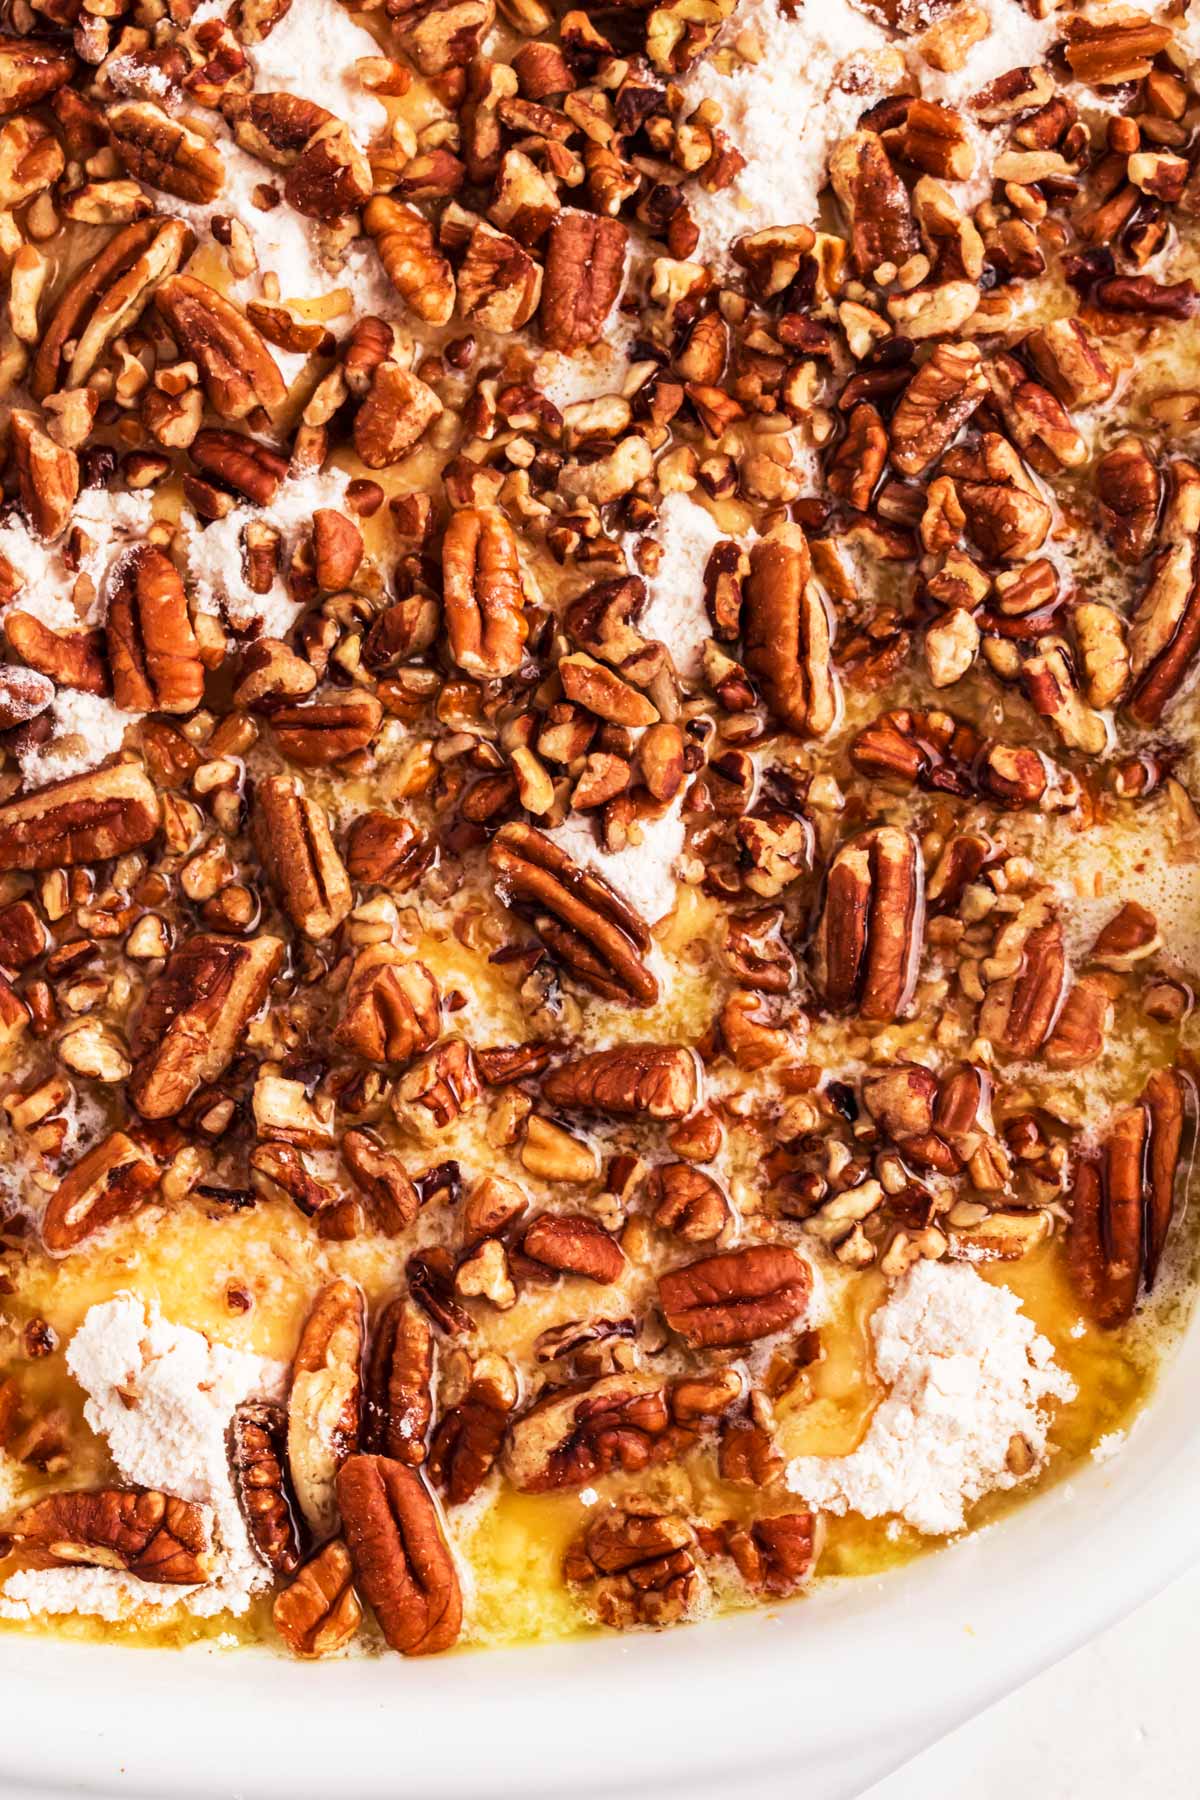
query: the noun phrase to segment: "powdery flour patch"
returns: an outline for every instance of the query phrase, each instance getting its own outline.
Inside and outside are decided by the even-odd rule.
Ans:
[[[311,527],[312,515],[318,508],[342,508],[350,478],[340,469],[327,470],[283,483],[273,503],[261,508],[240,507],[203,528],[189,516],[184,518],[181,535],[187,585],[199,611],[223,614],[234,628],[245,631],[257,622],[263,636],[279,637],[287,632],[303,608],[291,598],[279,577],[265,596],[251,591],[244,578],[243,531],[252,520],[272,526],[282,534],[279,568],[286,569],[297,541]]]
[[[724,536],[709,511],[684,493],[669,493],[661,506],[654,534],[663,549],[656,575],[647,578],[647,602],[637,626],[644,636],[667,645],[680,677],[693,681],[702,673],[704,644],[712,631],[704,596],[704,572],[711,550]]]
[[[683,821],[676,807],[658,817],[640,820],[641,841],[616,852],[605,851],[597,839],[593,825],[586,815],[575,814],[547,835],[578,863],[602,876],[648,924],[653,924],[673,910],[678,888],[673,866],[682,849],[685,834]]]
[[[1013,1488],[1022,1479],[1007,1466],[1012,1439],[1023,1439],[1032,1456],[1032,1474],[1045,1462],[1049,1420],[1046,1403],[1073,1399],[1075,1383],[1054,1363],[1051,1343],[1039,1334],[1010,1289],[990,1284],[967,1265],[921,1262],[903,1277],[871,1321],[877,1374],[890,1391],[877,1408],[862,1444],[849,1456],[797,1458],[788,1466],[787,1484],[813,1506],[839,1515],[854,1511],[868,1519],[897,1514],[925,1535],[944,1535],[964,1528],[966,1507],[993,1490]]]

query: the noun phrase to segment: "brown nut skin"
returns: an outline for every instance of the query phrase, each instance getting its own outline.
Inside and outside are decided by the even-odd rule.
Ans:
[[[417,1468],[426,1458],[426,1440],[432,1416],[433,1333],[426,1319],[402,1296],[390,1302],[378,1319],[372,1336],[367,1375],[364,1417],[364,1449]]]
[[[5,1525],[5,1533],[20,1543],[32,1545],[62,1564],[81,1564],[126,1570],[140,1580],[181,1585],[205,1582],[211,1566],[205,1517],[201,1508],[154,1490],[105,1488],[52,1494],[24,1509]]]
[[[276,1596],[272,1611],[273,1620],[280,1637],[293,1655],[307,1659],[335,1656],[349,1644],[361,1625],[363,1614],[353,1583],[353,1571],[349,1553],[342,1539],[332,1539],[300,1571],[293,1582]]]
[[[812,947],[813,982],[831,1010],[854,1010],[867,1021],[884,1023],[900,1016],[910,1004],[915,986],[924,932],[924,868],[920,851],[911,833],[887,825],[858,835],[840,849],[830,868]]]
[[[724,1348],[748,1344],[788,1326],[805,1315],[812,1284],[811,1267],[797,1252],[786,1246],[762,1244],[720,1253],[663,1274],[658,1283],[660,1305],[668,1325],[692,1348]]]
[[[389,1647],[404,1655],[435,1654],[450,1648],[458,1639],[462,1621],[461,1593],[452,1555],[447,1547],[434,1502],[419,1475],[401,1463],[379,1456],[360,1454],[349,1457],[338,1472],[337,1491],[346,1537],[359,1585],[372,1606]]]
[[[558,1067],[543,1078],[542,1094],[553,1105],[592,1110],[612,1117],[644,1117],[655,1121],[683,1119],[694,1110],[698,1102],[699,1080],[695,1055],[683,1046],[632,1043],[582,1056]]]
[[[710,1176],[686,1162],[674,1162],[653,1170],[650,1187],[655,1222],[661,1229],[668,1230],[687,1243],[711,1243],[720,1237],[730,1219],[730,1205],[719,1184]]]
[[[110,596],[106,633],[115,704],[125,710],[182,714],[193,711],[203,698],[205,671],[189,616],[182,578],[169,558],[154,545],[143,544],[120,558]]]
[[[531,1221],[524,1231],[521,1247],[526,1257],[559,1273],[581,1277],[603,1284],[610,1284],[620,1279],[626,1265],[625,1256],[616,1240],[597,1222],[583,1215],[545,1214]]]
[[[52,1195],[42,1221],[41,1234],[46,1249],[55,1254],[66,1254],[109,1224],[138,1210],[159,1186],[160,1173],[157,1167],[125,1133],[112,1132],[75,1163]]]
[[[106,860],[149,843],[159,831],[162,804],[142,765],[128,762],[87,775],[71,777],[0,807],[0,872],[34,870]]]
[[[462,508],[451,516],[442,545],[443,601],[451,656],[458,667],[479,680],[510,677],[519,669],[529,628],[524,613],[525,595],[514,531],[498,507]]]

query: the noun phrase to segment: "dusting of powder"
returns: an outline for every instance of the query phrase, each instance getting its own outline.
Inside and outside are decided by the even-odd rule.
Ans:
[[[647,579],[647,602],[637,626],[644,637],[664,643],[670,652],[677,671],[684,680],[696,680],[702,672],[704,646],[712,631],[704,596],[704,572],[710,553],[724,535],[709,512],[685,494],[673,491],[662,501],[655,533],[663,552],[655,575]]]
[[[563,825],[546,834],[580,865],[602,876],[648,924],[654,924],[675,908],[677,888],[674,865],[684,845],[684,825],[677,806],[656,817],[638,820],[642,842],[608,853],[599,842],[593,825],[586,815],[572,814]]]
[[[921,1262],[903,1276],[871,1321],[876,1372],[889,1391],[874,1413],[865,1438],[855,1451],[843,1457],[801,1457],[789,1464],[787,1484],[811,1505],[839,1515],[852,1511],[869,1518],[898,1514],[924,1535],[944,1535],[964,1528],[966,1507],[993,1490],[1013,1488],[1022,1478],[1008,1468],[1009,1445],[1016,1436],[1028,1444],[1034,1473],[1045,1461],[1048,1424],[1045,1403],[1073,1399],[1074,1382],[1054,1363],[1051,1343],[1039,1334],[1010,1289],[990,1284],[965,1264]]]
[[[262,636],[284,636],[303,608],[292,599],[279,576],[267,594],[257,594],[245,583],[242,532],[251,520],[272,526],[281,533],[280,570],[286,570],[298,538],[309,530],[315,509],[342,507],[350,477],[334,468],[283,483],[272,503],[262,508],[235,507],[228,515],[203,527],[190,516],[183,517],[180,538],[189,590],[198,611],[223,614],[235,629],[245,631],[257,623]]]
[[[225,1439],[234,1409],[247,1398],[280,1393],[285,1372],[281,1365],[210,1341],[198,1331],[171,1323],[138,1296],[123,1294],[90,1308],[67,1351],[67,1367],[88,1396],[83,1415],[91,1428],[106,1438],[112,1458],[124,1480],[204,1506],[208,1513],[216,1570],[207,1585],[168,1591],[120,1572],[87,1568],[20,1572],[0,1588],[0,1615],[23,1618],[34,1612],[79,1611],[116,1619],[143,1605],[183,1605],[197,1616],[245,1612],[254,1593],[269,1585],[270,1574],[253,1552],[230,1476]]]

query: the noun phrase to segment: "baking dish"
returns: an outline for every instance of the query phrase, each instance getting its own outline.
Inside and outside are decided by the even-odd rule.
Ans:
[[[0,1640],[0,1681],[9,1725],[0,1754],[0,1786],[7,1795],[80,1793],[199,1800],[351,1793],[359,1800],[400,1793],[446,1800],[554,1796],[737,1794],[743,1800],[791,1792],[801,1775],[807,1800],[853,1795],[944,1732],[1088,1639],[1181,1573],[1200,1553],[1200,1429],[1193,1400],[1200,1377],[1200,1327],[1193,1321],[1145,1413],[1117,1458],[1086,1466],[998,1525],[881,1580],[840,1581],[774,1613],[746,1614],[672,1633],[669,1643],[651,1634],[417,1662],[392,1657],[311,1667],[256,1653],[126,1651],[11,1637]]]

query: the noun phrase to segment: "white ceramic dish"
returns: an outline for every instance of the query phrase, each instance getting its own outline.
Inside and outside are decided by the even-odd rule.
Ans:
[[[0,1737],[0,1791],[7,1796],[80,1794],[203,1800],[289,1800],[333,1794],[412,1800],[609,1800],[609,1796],[757,1800],[803,1792],[807,1800],[850,1796],[963,1719],[1079,1645],[1200,1558],[1200,1321],[1195,1321],[1123,1455],[1084,1469],[1002,1524],[882,1581],[840,1583],[783,1609],[674,1632],[413,1663],[391,1658],[309,1668],[264,1655],[136,1652],[0,1636],[0,1685],[6,1729]]]

